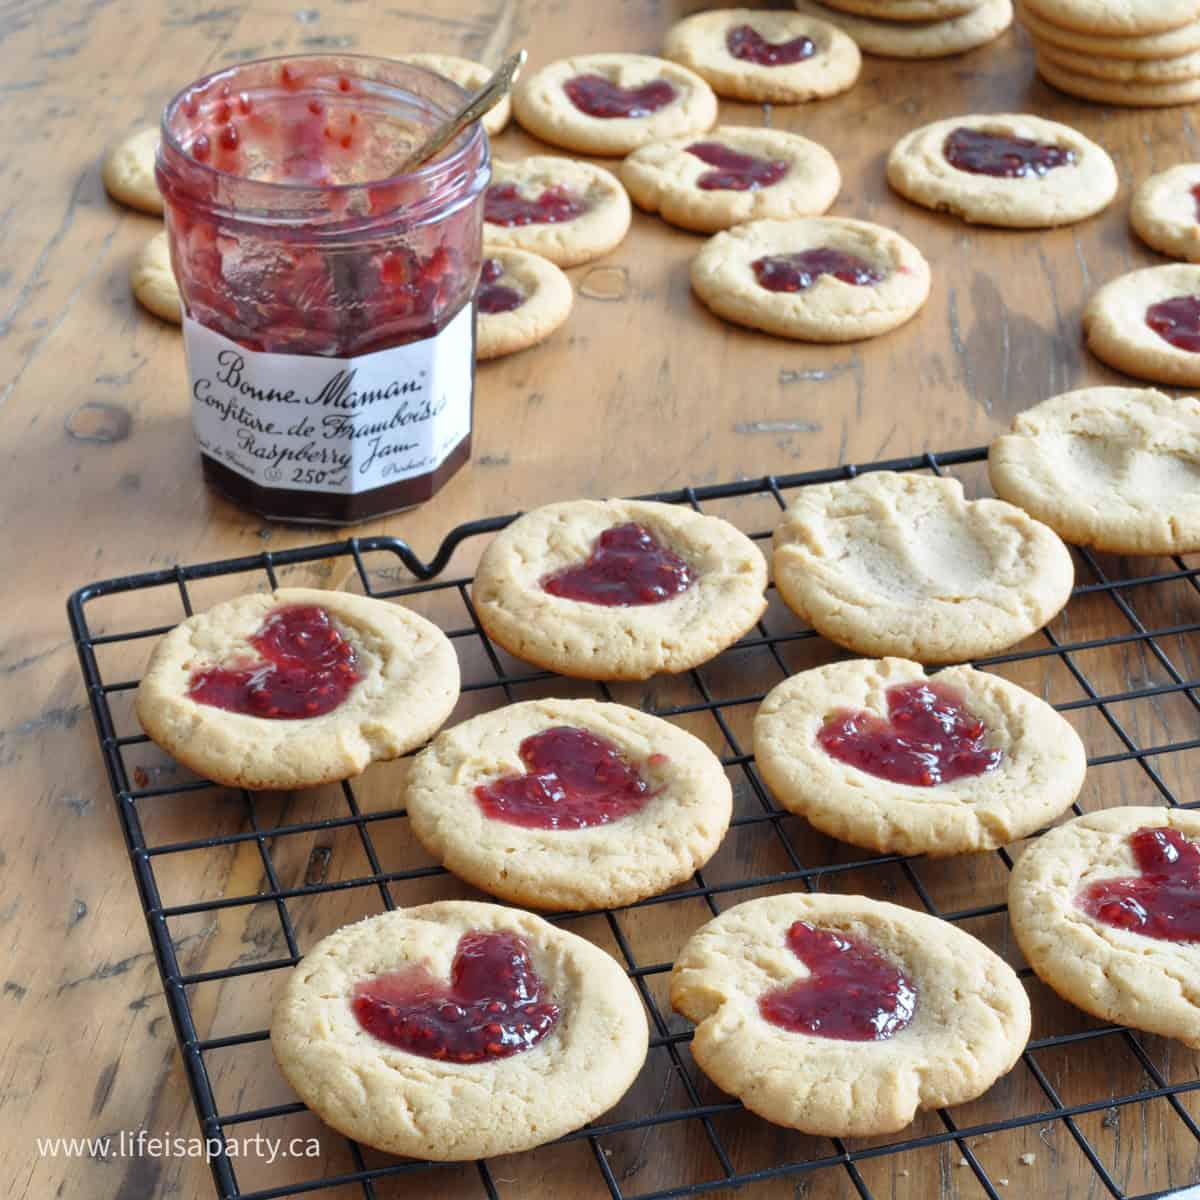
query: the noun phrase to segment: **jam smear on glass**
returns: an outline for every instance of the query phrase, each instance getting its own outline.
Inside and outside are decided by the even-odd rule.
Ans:
[[[738,152],[719,142],[697,142],[686,147],[686,152],[717,169],[703,173],[697,180],[697,186],[703,190],[726,190],[739,191],[756,190],[774,185],[784,178],[790,167],[785,160],[772,160]]]
[[[477,293],[477,304],[479,312],[487,314],[497,314],[512,311],[524,303],[526,297],[515,288],[497,283],[504,273],[503,265],[494,257],[485,260],[482,266],[480,283]]]
[[[423,966],[413,966],[357,983],[350,1006],[361,1027],[378,1039],[406,1051],[432,1059],[463,1063],[475,1063],[506,1058],[533,1047],[557,1025],[561,1010],[547,998],[545,983],[533,968],[525,940],[515,933],[472,931],[460,936],[448,983],[437,978]]]
[[[787,945],[811,972],[807,977],[765,993],[759,1000],[760,1013],[768,1022],[792,1031],[827,1038],[851,1041],[885,1041],[909,1026],[917,1005],[917,990],[911,981],[871,945],[848,936],[798,921],[788,929]]]
[[[1129,840],[1140,875],[1133,877],[1121,877],[1097,881],[1084,888],[1076,898],[1077,907],[1101,923],[1158,940],[1193,943],[1200,942],[1200,848],[1177,830],[1161,826],[1140,828],[1131,834]]]
[[[357,657],[353,646],[343,638],[324,609],[310,605],[295,605],[275,609],[249,641],[261,657],[259,661],[242,666],[212,666],[192,672],[187,695],[194,701],[230,711],[271,719],[303,719],[327,714],[342,704],[361,677],[357,671]]]
[[[734,58],[765,66],[789,65],[811,58],[817,49],[812,39],[804,35],[779,43],[771,43],[749,24],[729,28],[726,38],[726,47]]]
[[[1150,306],[1146,312],[1146,324],[1165,341],[1179,349],[1190,352],[1200,352],[1200,295],[1186,295],[1168,299]]]
[[[685,560],[660,544],[651,533],[635,522],[609,528],[599,536],[589,557],[584,563],[560,569],[541,580],[542,589],[549,594],[562,598],[605,606],[637,606],[661,603],[688,590],[694,581],[693,572]]]
[[[1078,155],[1069,148],[1040,143],[1034,140],[959,126],[949,133],[943,147],[944,158],[953,166],[965,172],[1005,178],[1044,176],[1051,170],[1076,163]]]
[[[587,211],[589,206],[585,199],[569,191],[564,185],[554,185],[545,189],[535,200],[522,195],[515,183],[492,184],[486,191],[484,210],[487,223],[510,227],[568,222],[577,218]]]
[[[601,119],[646,117],[670,104],[678,95],[676,88],[667,79],[656,79],[636,88],[629,89],[621,87],[602,75],[589,73],[572,78],[564,84],[564,91],[576,108],[588,115]]]
[[[794,292],[808,290],[822,275],[830,275],[843,282],[857,286],[868,286],[882,281],[885,276],[860,257],[829,248],[816,248],[800,252],[765,256],[754,261],[751,265],[760,286],[767,290],[777,292]]]
[[[840,711],[830,716],[817,734],[818,743],[831,757],[875,776],[909,786],[930,787],[965,777],[982,775],[999,767],[1004,751],[986,745],[986,725],[966,709],[958,692],[934,680],[894,685],[887,690],[888,719],[863,711]]]
[[[475,797],[486,816],[526,828],[581,829],[610,823],[641,810],[656,794],[645,779],[623,758],[618,747],[605,738],[573,726],[556,726],[524,738],[518,749],[526,774],[505,776],[475,788]]]

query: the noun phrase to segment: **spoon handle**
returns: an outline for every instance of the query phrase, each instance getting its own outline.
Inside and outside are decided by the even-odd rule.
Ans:
[[[497,104],[503,96],[511,90],[527,57],[526,51],[522,49],[504,61],[480,91],[474,95],[458,113],[436,128],[429,138],[418,146],[401,166],[398,173],[410,172],[435,155],[456,138],[465,127],[477,120]]]

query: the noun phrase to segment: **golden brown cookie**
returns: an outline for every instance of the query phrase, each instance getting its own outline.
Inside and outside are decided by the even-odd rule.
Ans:
[[[511,248],[485,246],[480,285],[477,290],[476,354],[481,361],[514,353],[542,342],[565,322],[572,308],[574,293],[568,278],[557,266],[540,256]]]
[[[454,55],[419,53],[402,56],[399,61],[426,68],[451,80],[469,92],[479,91],[494,73],[486,65]],[[497,136],[510,121],[512,109],[510,96],[505,95],[481,118],[481,124],[489,136]]]
[[[991,499],[969,501],[956,478],[873,471],[851,480],[802,488],[775,529],[773,571],[779,594],[791,608],[821,634],[861,655],[894,655],[926,663],[962,662],[1002,651],[1037,631],[1057,614],[1069,598],[1075,572],[1069,551],[1053,531],[1011,504]]]
[[[1175,264],[1132,271],[1102,286],[1089,301],[1083,316],[1083,328],[1090,349],[1097,357],[1116,369],[1145,380],[1176,386],[1200,386],[1200,265]]]
[[[101,171],[105,189],[112,198],[123,204],[153,215],[162,215],[163,203],[155,177],[155,157],[160,138],[158,127],[148,127],[129,135],[110,149],[104,159]]]
[[[828,835],[885,853],[951,855],[994,849],[1035,832],[1070,807],[1082,786],[1086,765],[1085,749],[1070,724],[1045,702],[1008,680],[960,665],[927,677],[920,664],[897,658],[842,661],[794,675],[767,693],[754,722],[755,759],[761,774],[779,803]]]
[[[1080,221],[1104,209],[1117,193],[1118,179],[1111,157],[1098,145],[1066,125],[1028,114],[976,114],[939,120],[911,132],[896,143],[888,156],[887,177],[892,188],[913,202],[938,211],[948,211],[968,222],[1018,228],[1048,227]]]
[[[589,909],[630,904],[688,880],[717,851],[731,819],[731,786],[719,759],[700,740],[664,720],[623,705],[585,700],[547,699],[520,703],[478,716],[443,732],[413,761],[404,800],[415,835],[430,854],[467,882],[510,903],[545,909]]]
[[[1200,0],[1023,0],[1026,7],[1046,22],[1060,27],[1095,35],[1140,36],[1172,30],[1200,19]]]
[[[859,49],[853,40],[834,25],[794,12],[751,9],[720,9],[691,15],[671,27],[666,38],[664,56],[697,72],[720,96],[754,102],[792,104],[835,95],[850,88],[857,79],[862,64]]]
[[[602,256],[618,246],[628,231],[632,213],[628,196],[613,172],[594,164],[555,156],[530,156],[518,161],[494,160],[492,180],[485,195],[483,238],[488,245],[530,251],[561,267],[575,266]]]
[[[636,500],[580,501],[551,504],[526,513],[497,535],[484,552],[476,572],[472,596],[480,621],[488,635],[512,655],[549,670],[580,678],[641,680],[660,672],[677,673],[706,662],[750,630],[765,609],[766,564],[756,545],[728,522],[681,506]]]
[[[650,143],[634,151],[621,163],[620,178],[636,205],[679,227],[708,234],[756,219],[786,219],[822,214],[833,202],[841,186],[841,175],[833,156],[825,148],[795,133],[747,126],[719,126],[709,133]]]
[[[696,932],[680,952],[671,975],[671,1005],[697,1024],[690,1050],[697,1064],[716,1084],[766,1120],[822,1136],[867,1136],[895,1133],[910,1123],[918,1110],[963,1103],[982,1094],[1017,1061],[1030,1033],[1030,1004],[1018,977],[996,954],[960,928],[923,913],[858,896],[791,893],[754,899],[730,908]]]
[[[1189,397],[1174,399],[1152,389],[1101,387],[1070,392],[1047,400],[1018,415],[1010,432],[995,439],[989,450],[989,474],[995,493],[1048,525],[1067,541],[1121,554],[1183,554],[1200,550],[1200,401]]]
[[[1126,107],[1171,107],[1191,103],[1200,98],[1200,78],[1171,82],[1125,82],[1108,79],[1100,79],[1063,67],[1042,53],[1035,56],[1036,71],[1048,83],[1057,89],[1073,96],[1102,103]]]
[[[843,218],[817,217],[783,221],[761,220],[739,225],[710,239],[691,263],[692,288],[708,308],[725,319],[783,337],[806,341],[835,343],[866,339],[891,331],[911,319],[926,301],[931,286],[929,266],[917,248],[895,232],[871,223]]]
[[[582,938],[516,909],[476,902],[444,901],[385,913],[342,928],[319,942],[292,972],[271,1020],[271,1046],[280,1068],[300,1097],[330,1126],[349,1137],[392,1154],[448,1161],[507,1154],[541,1145],[587,1124],[617,1103],[635,1079],[646,1056],[649,1032],[637,990],[612,957]]]
[[[137,716],[146,733],[183,765],[224,786],[269,790],[309,787],[358,775],[373,761],[396,758],[426,741],[443,723],[459,697],[459,666],[451,642],[430,622],[397,604],[341,592],[287,588],[242,596],[188,618],[157,642],[136,695]]]
[[[717,101],[710,86],[694,72],[666,60],[638,54],[611,53],[582,55],[554,62],[522,77],[514,94],[514,115],[525,130],[536,137],[575,152],[605,156],[621,156],[650,141],[710,129],[717,119]]]
[[[962,15],[942,20],[923,22],[901,22],[855,15],[812,0],[792,0],[797,11],[815,16],[837,26],[854,39],[864,53],[877,56],[920,60],[961,54],[993,41],[1012,25],[1013,13],[1012,0],[986,0]]]
[[[1131,201],[1130,222],[1135,233],[1150,247],[1170,257],[1191,262],[1200,262],[1200,203],[1196,191],[1200,186],[1200,163],[1185,163],[1170,168],[1147,178],[1137,188]]]
[[[1038,976],[1068,1002],[1101,1019],[1179,1040],[1200,1049],[1200,1002],[1195,985],[1200,975],[1200,926],[1196,898],[1200,891],[1200,813],[1161,807],[1120,807],[1082,816],[1042,836],[1025,850],[1012,872],[1009,893],[1010,923],[1021,950]]]
[[[130,270],[130,285],[134,296],[144,308],[164,320],[179,326],[182,319],[182,300],[171,262],[168,240],[165,232],[159,232],[146,242],[133,260]]]

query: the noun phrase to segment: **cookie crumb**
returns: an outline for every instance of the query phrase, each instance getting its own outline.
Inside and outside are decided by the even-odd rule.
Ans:
[[[902,1169],[898,1172],[901,1177],[908,1178],[910,1174],[909,1169]]]
[[[965,1157],[961,1157],[957,1165],[960,1168],[966,1167],[969,1165],[968,1161]]]
[[[1036,1162],[1037,1154],[1030,1152],[1022,1154],[1019,1158],[1021,1165],[1030,1166]]]
[[[1010,1184],[1008,1178],[999,1178],[997,1181],[998,1185],[1002,1187],[1006,1187]]]

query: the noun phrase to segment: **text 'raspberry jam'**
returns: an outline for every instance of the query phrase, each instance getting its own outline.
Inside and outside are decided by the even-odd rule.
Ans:
[[[1190,352],[1200,352],[1200,295],[1186,295],[1172,298],[1152,305],[1146,311],[1146,324],[1165,341],[1179,349]]]
[[[798,920],[788,930],[787,945],[811,972],[804,978],[764,994],[759,1001],[760,1012],[767,1021],[790,1031],[828,1038],[852,1041],[885,1041],[909,1026],[917,1005],[917,990],[908,978],[869,944]]]
[[[480,312],[487,314],[497,314],[516,310],[527,298],[515,288],[496,282],[503,276],[504,268],[500,261],[494,258],[489,258],[482,264],[480,284],[477,291],[477,305]]]
[[[575,107],[586,114],[598,118],[639,118],[648,116],[670,104],[677,96],[676,88],[666,79],[658,79],[636,88],[626,89],[598,74],[584,74],[568,80],[564,85],[564,90]]]
[[[576,219],[588,210],[589,204],[560,184],[548,187],[535,199],[529,199],[522,195],[516,184],[506,183],[489,186],[484,203],[485,220],[489,223],[507,227],[516,227],[538,224],[562,223]]]
[[[471,931],[460,936],[448,983],[436,978],[423,966],[414,966],[356,984],[351,1009],[362,1028],[381,1041],[423,1057],[460,1063],[474,1063],[505,1058],[531,1048],[553,1029],[561,1015],[558,1006],[546,999],[546,986],[532,965],[525,940],[515,933]]]
[[[341,635],[325,610],[315,605],[279,607],[249,640],[261,659],[245,666],[207,667],[192,673],[187,694],[194,701],[230,711],[271,719],[305,719],[329,713],[341,705],[359,679],[355,649]]]
[[[599,537],[589,558],[581,564],[564,568],[544,578],[541,584],[544,591],[557,597],[605,606],[637,606],[661,603],[688,590],[694,581],[693,573],[686,561],[660,544],[651,533],[636,523],[627,523],[604,531]]]
[[[729,28],[726,38],[726,47],[734,58],[765,66],[789,65],[811,58],[817,49],[812,39],[804,35],[779,43],[768,42],[757,30],[747,24]]]
[[[886,720],[866,711],[844,711],[833,714],[817,733],[818,744],[833,758],[880,778],[909,786],[927,787],[993,771],[1003,759],[1003,750],[986,746],[987,726],[966,709],[959,694],[947,686],[933,681],[894,685],[887,689],[888,716]]]
[[[819,277],[827,275],[854,286],[868,286],[882,281],[885,276],[860,257],[829,248],[818,248],[795,253],[765,256],[754,261],[751,265],[760,286],[773,292],[796,292],[809,289]]]
[[[506,776],[475,788],[475,797],[486,816],[527,828],[580,829],[611,823],[641,810],[655,794],[639,773],[624,760],[618,747],[608,740],[583,729],[558,725],[523,739],[518,751],[527,773],[520,775]]]
[[[1075,901],[1080,909],[1102,923],[1159,940],[1178,942],[1200,942],[1200,848],[1178,831],[1164,827],[1142,827],[1130,835],[1129,841],[1140,876],[1096,881],[1081,891]]]
[[[406,171],[409,153],[463,101],[463,89],[430,71],[380,58],[330,54],[244,62],[198,81],[174,98],[164,113],[156,176],[163,199],[173,267],[181,293],[193,423],[206,479],[234,500],[273,519],[348,524],[427,501],[469,457],[474,375],[474,286],[480,264],[483,196],[491,171],[486,136],[474,125],[430,162]]]
[[[944,157],[953,166],[965,172],[1005,178],[1044,176],[1051,170],[1076,163],[1078,155],[1069,148],[1039,143],[1031,139],[1003,135],[960,126],[947,135],[943,148]]]
[[[697,142],[686,147],[686,152],[718,169],[701,174],[696,185],[703,190],[727,190],[738,191],[756,190],[777,184],[788,172],[789,164],[782,160],[772,160],[738,152],[718,142]]]

